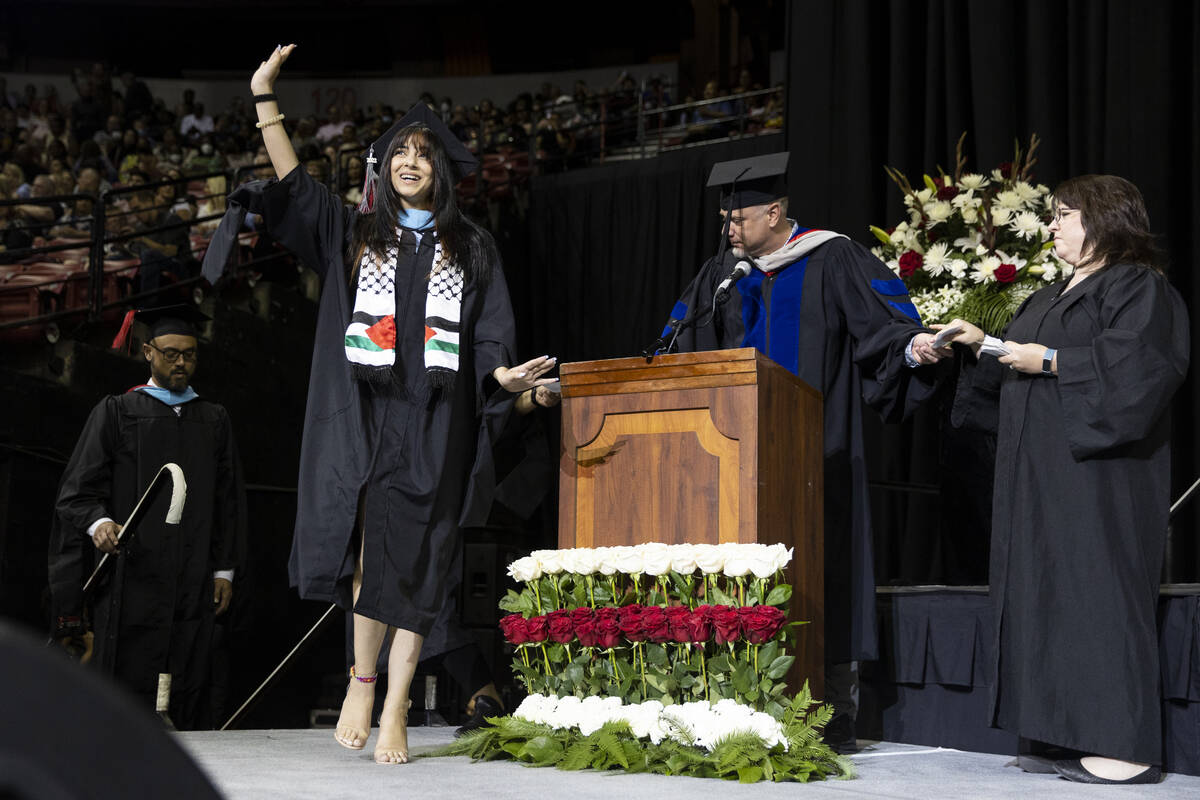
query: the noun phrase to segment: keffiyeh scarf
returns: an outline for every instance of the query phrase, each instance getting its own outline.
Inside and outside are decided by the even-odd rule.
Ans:
[[[397,337],[395,316],[396,302],[395,283],[398,248],[393,246],[381,257],[369,248],[363,248],[358,267],[358,276],[354,308],[344,341],[346,355],[355,378],[375,383],[391,383]],[[424,327],[424,362],[427,378],[433,387],[448,388],[452,386],[459,367],[459,340],[461,325],[461,306],[464,281],[462,269],[444,258],[440,241],[435,241],[432,272],[427,282]],[[402,230],[402,242],[419,241],[420,231]]]

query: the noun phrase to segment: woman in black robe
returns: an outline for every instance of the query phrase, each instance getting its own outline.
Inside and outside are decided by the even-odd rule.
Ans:
[[[295,46],[278,47],[250,79],[263,139],[279,181],[262,190],[262,211],[268,231],[323,278],[301,456],[296,532],[288,571],[303,597],[337,602],[353,608],[354,665],[334,738],[347,749],[363,749],[369,736],[377,656],[389,637],[388,684],[374,757],[379,764],[408,761],[406,727],[410,685],[424,637],[430,632],[452,582],[448,578],[460,546],[459,527],[489,507],[490,448],[517,395],[544,383],[554,360],[545,356],[508,369],[513,343],[512,313],[493,240],[457,210],[454,185],[471,156],[428,109],[420,104],[374,145],[380,176],[360,211],[348,207],[299,167],[272,90],[281,67]]]
[[[1054,769],[1069,780],[1093,783],[1156,783],[1161,777],[1159,670],[1155,612],[1167,529],[1170,481],[1170,402],[1188,367],[1189,333],[1185,304],[1155,263],[1152,234],[1140,192],[1129,181],[1113,176],[1086,175],[1068,180],[1055,189],[1052,231],[1056,253],[1074,269],[1070,277],[1034,293],[1020,308],[1006,331],[1008,355],[978,357],[985,336],[977,327],[956,319],[947,326],[964,328],[952,340],[969,346],[979,361],[967,356],[954,410],[955,424],[968,423],[997,431],[990,585],[997,616],[997,659],[990,723],[1032,740],[1093,755],[1053,762]]]

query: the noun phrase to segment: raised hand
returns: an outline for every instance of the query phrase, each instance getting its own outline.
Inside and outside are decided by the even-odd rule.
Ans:
[[[295,43],[284,46],[277,46],[266,61],[261,62],[251,79],[251,89],[254,94],[267,94],[273,92],[274,85],[279,75],[282,65],[296,47]]]
[[[511,368],[500,366],[493,371],[493,375],[503,388],[512,393],[519,393],[531,388],[553,382],[553,378],[540,377],[556,366],[556,359],[549,356],[542,356],[528,361],[523,364]]]

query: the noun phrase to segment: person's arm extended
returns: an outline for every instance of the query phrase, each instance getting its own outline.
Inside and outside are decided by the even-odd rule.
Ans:
[[[261,124],[281,116],[277,100],[269,100],[255,104],[263,141],[278,178],[282,179],[298,166],[298,159],[281,120],[267,124]],[[262,62],[251,79],[251,89],[254,95],[272,94],[283,62],[287,59],[296,46],[294,43],[282,47],[278,46],[266,61]]]

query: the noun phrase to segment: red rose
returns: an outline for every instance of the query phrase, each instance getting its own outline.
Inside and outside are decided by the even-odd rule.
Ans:
[[[570,612],[570,618],[573,625],[577,626],[583,622],[592,620],[594,616],[594,611],[589,607],[583,606],[575,609]]]
[[[527,622],[523,616],[519,614],[510,614],[501,619],[499,624],[503,634],[508,642],[515,644],[522,644],[529,641],[529,636]]]
[[[604,621],[611,621],[615,623],[619,623],[620,611],[617,607],[605,606],[595,610],[595,618],[598,623]]]
[[[689,614],[686,623],[689,636],[689,641],[700,644],[706,643],[712,637],[712,628],[711,617],[705,613],[700,613],[698,608],[697,611]]]
[[[547,618],[544,616],[536,616],[526,620],[526,630],[529,642],[542,642],[546,640],[548,632]]]
[[[997,168],[1002,175],[1006,177],[1016,177],[1011,175],[1013,172],[1013,163],[1006,161],[999,164]]]
[[[936,195],[937,200],[942,201],[949,201],[956,197],[959,193],[959,189],[951,185],[941,187],[937,190]]]
[[[691,616],[691,612],[684,606],[670,606],[664,610],[668,623],[670,639],[679,643],[688,643],[692,641],[690,630],[687,624],[687,620]]]
[[[899,260],[899,275],[903,278],[909,277],[920,269],[923,265],[923,256],[919,253],[910,249],[902,255]]]
[[[596,646],[603,648],[611,648],[616,646],[620,643],[621,637],[621,631],[616,618],[603,618],[598,616],[595,625],[595,630]]]
[[[642,617],[642,623],[645,639],[657,643],[662,643],[673,640],[671,638],[668,620],[663,608],[656,606],[652,606],[644,609]]]
[[[782,610],[772,606],[756,606],[739,608],[742,624],[742,628],[748,641],[753,644],[760,645],[770,640],[779,632],[786,620],[786,616]]]
[[[995,268],[993,275],[995,279],[998,283],[1010,283],[1015,280],[1017,273],[1017,269],[1014,264],[1004,263]]]
[[[645,634],[642,622],[644,607],[635,604],[619,608],[618,625],[625,638],[632,642],[639,642],[645,640]]]
[[[594,647],[597,645],[596,628],[596,622],[589,617],[580,621],[574,625],[574,632],[578,639],[581,646],[588,647]]]
[[[728,606],[715,606],[711,615],[713,627],[716,633],[716,640],[718,644],[724,644],[728,642],[735,642],[741,637],[741,619],[736,609]]]
[[[574,628],[571,621],[570,612],[561,609],[550,612],[546,615],[549,639],[558,643],[570,643],[575,637]]]

